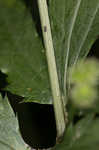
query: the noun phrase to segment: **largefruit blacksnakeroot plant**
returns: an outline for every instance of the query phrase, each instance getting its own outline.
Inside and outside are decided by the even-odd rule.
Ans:
[[[72,103],[81,109],[89,106],[87,99],[91,101],[91,107],[96,96],[93,86],[86,81],[86,86],[80,84],[81,78],[79,80],[79,71],[77,72],[78,80],[76,80],[75,76],[75,72],[69,75],[69,68],[73,67],[73,69],[78,61],[78,67],[82,64],[77,60],[85,58],[89,51],[92,45],[98,36],[99,30],[99,1],[97,0],[83,1],[85,0],[60,0],[48,0],[50,1],[42,0],[33,0],[27,1],[17,0],[3,0],[5,1],[0,0],[0,8],[1,12],[0,17],[0,65],[1,75],[0,79],[1,85],[0,84],[1,91],[8,91],[13,94],[21,96],[23,101],[28,102],[36,102],[42,104],[49,104],[54,106],[54,111],[55,115],[57,134],[56,141],[57,145],[50,149],[56,150],[60,149],[64,150],[85,149],[97,149],[98,138],[97,131],[99,127],[99,122],[98,118],[93,119],[94,114],[98,112],[98,108],[82,113],[84,117],[75,124],[73,124],[75,114],[79,116],[79,111],[75,109]],[[14,115],[12,109],[7,100],[7,95],[4,102],[1,97],[1,103],[0,110],[1,118],[0,128],[1,132],[0,143],[0,148],[6,150],[13,149],[18,150],[27,149],[27,145],[23,141],[19,133],[18,128],[18,124],[17,119]],[[72,90],[69,90],[70,84],[74,84]],[[93,74],[95,67],[92,71],[89,78],[91,78],[91,74]],[[83,97],[85,103],[81,104]],[[68,114],[68,123],[67,120],[67,112]],[[71,96],[69,99],[69,91]],[[85,110],[80,110],[81,113]],[[7,129],[6,132],[2,129]],[[6,108],[8,112],[5,111]],[[40,147],[38,145],[37,149]],[[87,77],[87,71],[86,74]]]

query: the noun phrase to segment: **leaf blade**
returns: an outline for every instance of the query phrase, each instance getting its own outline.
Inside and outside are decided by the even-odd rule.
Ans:
[[[5,89],[13,93],[34,101],[36,100],[40,103],[51,103],[52,99],[51,93],[50,91],[50,87],[47,68],[45,53],[43,45],[41,40],[37,32],[35,27],[35,23],[33,22],[32,17],[25,7],[23,3],[19,1],[17,1],[15,5],[11,8],[0,5],[2,14],[0,18],[1,25],[0,36],[1,51],[0,52],[1,57],[0,62],[0,68],[2,72],[7,74],[8,75],[7,82],[8,80],[8,84]]]
[[[0,148],[3,148],[3,150],[11,150],[9,149],[17,150],[17,149],[21,150],[25,150],[27,148],[26,145],[23,140],[21,136],[20,137],[18,122],[17,118],[16,118],[12,109],[7,99],[7,97],[4,99],[3,100],[0,94]]]
[[[64,18],[64,22],[61,21],[56,21],[56,17],[58,19],[59,13],[58,15],[59,7],[59,1],[50,2],[50,6],[52,9],[53,10],[51,14],[50,15],[52,23],[52,27],[53,39],[56,56],[58,69],[59,69],[59,73],[60,85],[63,92],[66,96],[66,89],[67,75],[68,69],[71,65],[75,65],[76,64],[78,59],[80,58],[84,58],[88,53],[92,45],[97,38],[98,37],[99,27],[98,29],[99,23],[99,1],[97,0],[94,1],[94,2],[91,0],[89,4],[89,2],[88,0],[84,1],[80,1],[78,0],[74,1],[72,0],[68,0],[66,1],[62,0],[61,3],[62,7],[63,5],[65,6],[64,11],[65,11],[63,16],[61,13],[61,19],[62,17]],[[61,41],[61,45],[60,48],[58,44],[58,46],[55,44]],[[62,22],[63,26],[61,26],[61,22]],[[58,30],[56,32],[56,26]],[[58,10],[54,9],[57,7]],[[59,35],[60,31],[62,33]],[[54,27],[53,25],[54,23],[55,25]]]

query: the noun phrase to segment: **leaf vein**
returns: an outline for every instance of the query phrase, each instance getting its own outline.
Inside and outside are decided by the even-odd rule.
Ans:
[[[77,61],[80,54],[82,48],[88,35],[88,33],[89,33],[94,20],[99,9],[99,4],[98,4],[94,12],[94,14],[91,20],[90,21],[89,25],[86,32],[85,31],[85,35],[83,37],[82,43],[79,48],[78,52],[75,58],[74,65],[75,65]]]
[[[64,77],[64,94],[66,97],[66,80],[67,76],[66,78],[67,71],[68,61],[69,57],[69,53],[71,40],[72,34],[74,27],[77,16],[80,6],[81,2],[81,0],[77,0],[77,5],[76,3],[75,11],[73,16],[72,21],[70,28],[68,40],[67,45],[67,52],[65,60],[66,60],[65,63]]]

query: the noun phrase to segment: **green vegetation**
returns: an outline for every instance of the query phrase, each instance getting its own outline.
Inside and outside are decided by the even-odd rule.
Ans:
[[[85,59],[92,46],[99,35],[99,0],[60,0],[20,0],[0,0],[0,149],[5,150],[24,150],[31,149],[31,144],[27,145],[23,139],[28,138],[21,135],[19,131],[20,129],[19,123],[20,117],[17,111],[18,104],[21,111],[21,104],[31,105],[36,103],[41,106],[50,107],[54,106],[57,135],[56,136],[56,144],[49,145],[45,148],[44,145],[38,143],[32,148],[42,149],[51,147],[52,150],[99,150],[99,136],[98,132],[99,128],[99,98],[98,91],[99,87],[98,83],[99,73],[99,62],[95,59]],[[27,111],[20,113],[28,118],[33,115],[32,122],[36,120],[36,116],[29,111],[29,109],[24,109]],[[33,142],[39,139],[39,134],[32,133],[36,136]],[[24,124],[23,120],[23,127],[30,125],[30,123]],[[36,133],[36,125],[34,130]],[[47,7],[45,6],[47,1]],[[12,94],[12,97],[8,96]],[[41,131],[43,128],[41,125]],[[12,104],[13,101],[14,107]]]
[[[89,59],[82,61],[78,61],[78,64],[74,67],[70,68],[69,74],[70,80],[70,84],[73,85],[73,88],[72,88],[70,93],[73,104],[74,102],[76,106],[77,104],[78,106],[79,107],[85,107],[83,108],[89,107],[93,107],[93,106],[96,101],[98,97],[98,89],[97,89],[99,77],[99,72],[98,68],[99,66],[99,62],[97,60],[93,59]]]

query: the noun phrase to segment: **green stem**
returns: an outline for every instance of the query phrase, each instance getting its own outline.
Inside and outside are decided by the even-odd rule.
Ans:
[[[42,29],[44,41],[46,51],[46,55],[48,64],[49,75],[50,79],[51,87],[53,97],[53,101],[55,116],[56,120],[57,134],[57,138],[61,138],[61,135],[62,137],[65,129],[65,125],[64,112],[62,101],[61,94],[59,86],[59,82],[58,78],[56,65],[54,51],[52,38],[50,24],[48,13],[48,10],[46,0],[38,0],[38,4],[40,16]]]

